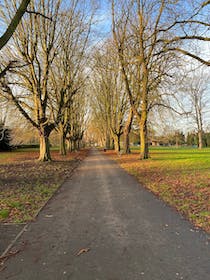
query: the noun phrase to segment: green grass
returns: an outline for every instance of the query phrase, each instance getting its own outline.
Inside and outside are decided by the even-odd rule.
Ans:
[[[199,167],[200,169],[205,168],[210,168],[210,149],[208,148],[202,150],[186,148],[167,148],[163,149],[163,148],[155,148],[150,149],[151,158],[153,161],[157,160],[161,162],[161,164],[169,164],[169,167],[184,166],[184,169],[187,169],[189,165],[192,168],[196,167],[196,171]]]
[[[174,207],[197,226],[203,228],[210,233],[210,148],[199,150],[186,147],[177,148],[161,147],[150,147],[150,158],[147,160],[140,160],[139,150],[135,149],[132,149],[132,154],[119,157],[115,157],[119,162],[128,172],[137,177],[140,182],[162,199]]]
[[[9,215],[10,211],[7,209],[4,209],[0,210],[0,218],[2,219],[6,219]]]

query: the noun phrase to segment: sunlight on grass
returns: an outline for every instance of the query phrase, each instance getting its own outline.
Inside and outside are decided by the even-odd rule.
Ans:
[[[144,161],[140,160],[139,151],[133,148],[131,155],[114,156],[121,166],[131,174],[137,177],[140,182],[158,196],[168,203],[173,206],[197,226],[203,228],[210,233],[210,149],[204,149],[202,150],[186,148],[168,148],[156,147],[150,149],[150,158]]]

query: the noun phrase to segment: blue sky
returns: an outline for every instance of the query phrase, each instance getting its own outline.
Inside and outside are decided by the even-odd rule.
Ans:
[[[101,0],[99,3],[99,8],[96,15],[96,19],[98,20],[97,27],[97,29],[101,32],[105,33],[110,32],[111,28],[111,11],[110,2],[106,0]]]
[[[96,13],[96,17],[95,18],[97,22],[97,25],[95,29],[102,34],[107,34],[107,32],[110,32],[111,28],[111,18],[110,1],[108,0],[99,0],[98,3],[98,7],[99,7]],[[7,26],[4,23],[0,17],[0,35],[2,35],[4,31],[5,31]],[[5,4],[3,0],[0,0],[0,7]],[[63,0],[63,2],[64,4],[66,0]],[[67,0],[67,4],[68,2],[68,0]]]

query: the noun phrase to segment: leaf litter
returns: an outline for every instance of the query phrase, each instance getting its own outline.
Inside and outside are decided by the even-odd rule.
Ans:
[[[36,151],[27,151],[11,152],[5,157],[1,155],[5,153],[0,153],[0,223],[25,223],[34,219],[39,211],[64,181],[70,177],[73,171],[79,163],[87,154],[89,150],[82,150],[78,152],[68,154],[66,157],[60,156],[58,151],[53,151],[52,154],[54,161],[47,163],[37,162],[38,154]]]

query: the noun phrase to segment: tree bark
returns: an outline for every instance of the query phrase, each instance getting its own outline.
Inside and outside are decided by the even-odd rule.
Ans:
[[[73,140],[73,151],[77,151],[77,140]]]
[[[51,161],[50,148],[49,135],[43,134],[41,134],[40,137],[40,152],[39,159],[37,160],[45,162],[47,161]]]
[[[106,149],[110,149],[111,145],[110,144],[111,140],[110,142],[111,138],[110,140],[110,135],[108,132],[106,135],[106,143],[105,143],[106,145]]]
[[[66,141],[65,136],[63,132],[64,131],[60,131],[60,155],[65,156],[67,154],[66,149]]]
[[[129,136],[131,129],[133,118],[133,110],[131,109],[129,114],[128,119],[125,125],[124,132],[123,130],[124,138],[124,144],[123,142],[124,148],[124,154],[129,154],[130,152],[130,140]]]
[[[67,144],[67,149],[70,153],[71,152],[73,151],[73,144],[71,139],[68,139]]]
[[[199,130],[198,133],[198,148],[201,149],[203,148],[203,136],[202,138],[203,135],[202,130]]]
[[[80,148],[80,140],[77,140],[77,149],[79,152]]]
[[[140,117],[140,137],[141,147],[140,158],[143,159],[148,159],[149,157],[148,137],[147,125],[148,115],[148,72],[147,66],[144,62],[143,65],[143,73],[142,92],[142,109]]]
[[[67,151],[71,152],[69,151],[71,151],[70,144],[70,140],[68,138],[66,142],[66,147]]]
[[[142,116],[140,124],[140,143],[141,147],[140,152],[140,158],[143,159],[148,159],[149,157],[149,150],[148,143],[147,126],[147,119],[146,115],[144,118],[143,114],[147,114],[144,112],[142,112]]]
[[[116,152],[119,153],[121,149],[120,142],[120,136],[119,135],[115,135],[114,140],[114,147]]]
[[[111,138],[110,146],[111,150],[114,150],[115,148],[114,140],[115,139]]]

